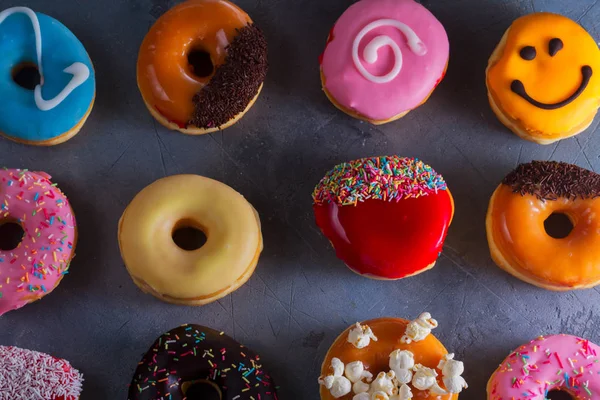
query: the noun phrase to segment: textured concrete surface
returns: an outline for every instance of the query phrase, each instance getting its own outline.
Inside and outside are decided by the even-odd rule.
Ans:
[[[135,83],[135,65],[138,48],[151,23],[175,2],[164,0],[57,1],[39,0],[0,0],[0,8],[23,4],[62,20],[85,44],[96,67],[98,85],[96,106],[81,133],[68,143],[52,148],[32,148],[1,140],[2,165],[49,171],[70,198],[79,221],[80,240],[71,272],[56,291],[39,302],[0,318],[0,344],[36,349],[67,358],[86,375],[83,399],[125,399],[129,382],[139,359],[159,334],[184,322],[201,323],[228,333],[259,352],[281,387],[281,399],[318,399],[317,377],[321,360],[339,332],[354,321],[381,316],[413,317],[428,309],[441,323],[435,334],[467,364],[465,376],[471,386],[460,399],[485,399],[485,384],[492,371],[514,347],[538,335],[562,332],[581,335],[600,343],[600,291],[596,289],[554,294],[528,285],[497,269],[490,259],[485,238],[484,219],[489,197],[500,179],[518,163],[536,159],[561,160],[600,170],[600,135],[596,132],[600,118],[580,136],[545,147],[520,140],[500,125],[487,105],[484,76],[487,58],[511,21],[522,14],[543,10],[561,12],[581,23],[600,40],[600,4],[594,0],[567,1],[553,0],[423,0],[446,27],[452,44],[448,75],[426,104],[399,121],[378,128],[355,120],[337,111],[320,91],[317,60],[331,25],[352,1],[345,0],[238,0],[265,32],[269,41],[271,67],[261,98],[240,123],[222,133],[193,138],[167,131],[155,123],[145,108]],[[118,219],[127,204],[139,190],[160,177],[179,173],[195,173],[221,180],[244,194],[260,212],[264,229],[265,249],[255,274],[245,286],[218,302],[199,308],[167,305],[141,292],[132,283],[120,259],[116,237]],[[313,222],[310,193],[324,172],[336,163],[363,156],[393,153],[420,157],[445,176],[456,198],[456,214],[443,254],[434,270],[399,282],[374,282],[351,273],[337,258]]]

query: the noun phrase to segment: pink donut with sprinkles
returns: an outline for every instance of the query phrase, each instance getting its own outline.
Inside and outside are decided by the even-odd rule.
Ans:
[[[75,217],[66,196],[50,181],[50,177],[47,173],[13,169],[0,170],[0,226],[10,223],[20,225],[24,234],[19,244],[13,249],[0,250],[0,315],[19,308],[42,297],[51,292],[68,272],[70,263],[73,256],[77,237]]]
[[[538,338],[518,348],[508,356],[490,378],[487,386],[488,400],[541,400],[558,396],[558,392],[565,396],[578,400],[594,400],[600,398],[600,347],[588,340],[573,336],[562,334]]]
[[[449,41],[444,27],[429,10],[412,0],[361,0],[348,8],[336,22],[329,36],[327,45],[321,59],[321,78],[324,91],[335,106],[352,116],[376,124],[383,124],[400,118],[426,101],[445,74],[449,57]]]
[[[65,360],[56,358],[50,355],[35,351],[27,350],[15,347],[0,346],[0,399],[23,400],[41,399],[56,400],[78,400],[82,389],[83,376]]]

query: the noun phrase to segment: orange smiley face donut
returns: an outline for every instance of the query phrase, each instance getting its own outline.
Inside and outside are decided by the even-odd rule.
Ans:
[[[486,222],[487,236],[492,258],[498,266],[525,282],[547,289],[560,291],[592,287],[600,284],[600,189],[600,175],[577,166],[561,162],[536,161],[520,165],[506,177],[493,194],[489,205]],[[545,223],[552,214],[562,214],[570,220],[572,229],[565,238],[555,238],[546,232]]]
[[[413,321],[396,318],[379,318],[356,324],[346,329],[331,346],[323,362],[319,379],[321,400],[450,400],[456,400],[462,390],[468,387],[462,375],[464,368],[463,363],[454,359],[454,354],[449,354],[440,341],[430,331],[439,325],[426,311]]]
[[[146,36],[140,48],[137,65],[137,81],[144,101],[151,114],[165,127],[188,134],[205,134],[229,127],[239,120],[252,106],[260,93],[267,70],[267,47],[265,37],[244,11],[226,0],[187,0],[171,9],[157,20]]]
[[[549,13],[534,13],[519,18],[511,25],[490,57],[486,74],[486,82],[490,105],[500,121],[520,137],[541,144],[548,144],[580,133],[590,125],[600,105],[600,51],[593,37],[574,21],[561,15]]]

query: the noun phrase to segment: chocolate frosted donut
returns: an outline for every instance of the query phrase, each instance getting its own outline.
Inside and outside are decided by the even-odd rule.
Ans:
[[[260,357],[227,335],[203,326],[186,324],[167,332],[157,339],[138,365],[129,389],[128,400],[213,400],[278,399],[275,388],[270,376],[262,368]]]

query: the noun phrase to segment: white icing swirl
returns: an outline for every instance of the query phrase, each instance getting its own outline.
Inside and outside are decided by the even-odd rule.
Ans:
[[[75,62],[63,70],[63,72],[73,75],[68,84],[62,89],[60,93],[50,100],[46,100],[42,98],[41,88],[44,84],[44,78],[42,62],[42,44],[41,29],[39,21],[34,11],[26,7],[13,7],[0,12],[0,25],[10,16],[19,13],[25,14],[30,20],[32,24],[35,36],[37,62],[37,66],[40,77],[40,83],[35,87],[34,96],[36,106],[42,111],[47,111],[53,109],[64,101],[72,92],[89,78],[90,72],[88,66],[80,62]]]
[[[427,53],[427,48],[413,29],[403,23],[393,19],[381,19],[373,22],[364,27],[356,37],[353,43],[352,56],[355,66],[363,76],[370,81],[376,83],[387,83],[394,79],[401,72],[403,61],[402,53],[398,45],[393,39],[386,35],[379,35],[372,39],[365,47],[363,53],[363,57],[365,61],[371,64],[375,63],[378,58],[378,50],[384,46],[390,46],[393,51],[395,59],[392,70],[386,74],[381,76],[376,76],[370,73],[363,65],[359,55],[359,46],[362,39],[372,30],[384,26],[393,26],[403,33],[407,40],[409,48],[417,55],[422,56]]]

